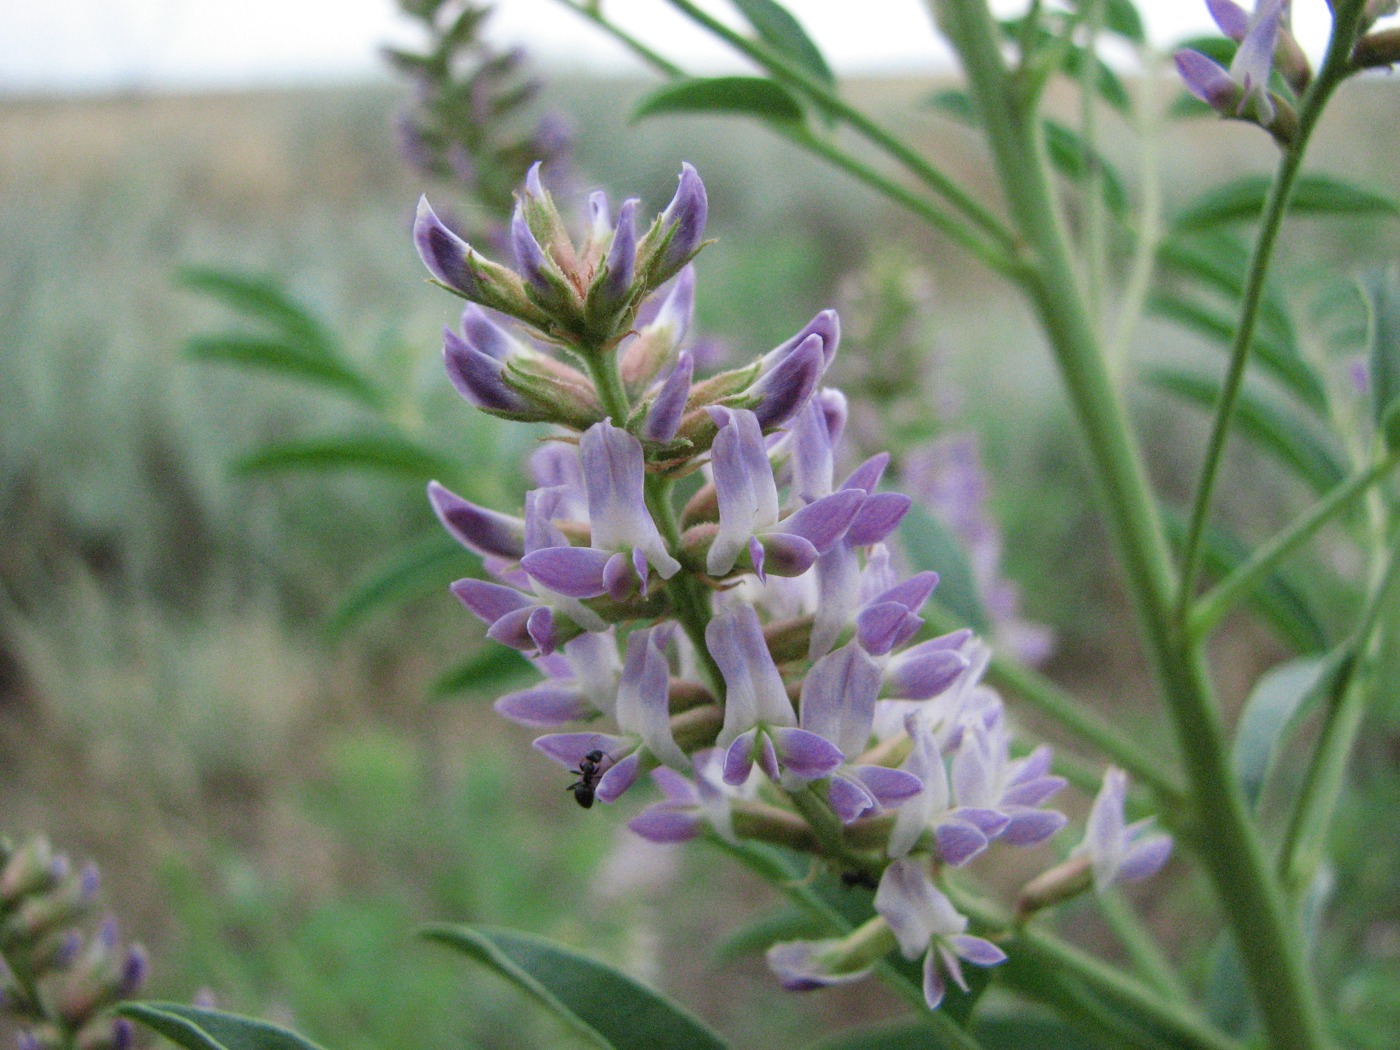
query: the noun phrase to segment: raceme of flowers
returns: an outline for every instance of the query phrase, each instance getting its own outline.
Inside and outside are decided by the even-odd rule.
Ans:
[[[601,191],[590,196],[584,237],[574,240],[534,166],[519,196],[510,234],[513,266],[489,260],[446,228],[423,201],[413,236],[435,282],[467,300],[459,328],[443,333],[448,378],[467,401],[492,415],[554,426],[530,462],[535,483],[519,516],[481,507],[432,482],[428,498],[449,534],[482,558],[488,579],[463,578],[451,590],[487,627],[488,638],[526,653],[544,677],[538,684],[497,700],[501,715],[542,732],[533,746],[566,771],[580,805],[615,802],[649,773],[663,795],[629,822],[647,840],[676,843],[699,835],[766,840],[823,857],[851,881],[876,887],[873,920],[844,939],[776,945],[768,961],[786,987],[809,988],[860,977],[887,951],[924,959],[926,1000],[937,1007],[948,979],[965,988],[962,965],[991,966],[1006,958],[994,943],[973,935],[938,883],[942,869],[966,865],[992,847],[1042,844],[1067,822],[1045,804],[1063,787],[1046,746],[1014,759],[1002,700],[981,681],[989,649],[968,631],[924,639],[921,609],[939,582],[933,571],[902,575],[891,543],[911,500],[879,488],[889,456],[878,454],[843,475],[838,468],[846,399],[822,382],[839,344],[838,316],[824,310],[786,341],[747,365],[701,378],[686,345],[708,204],[701,177],[685,164],[673,200],[643,229],[634,198],[614,209]],[[1118,851],[1093,867],[1108,877],[1145,877],[1167,860],[1164,848],[1133,852],[1143,828],[1123,825],[1123,789],[1116,780],[1090,851]]]

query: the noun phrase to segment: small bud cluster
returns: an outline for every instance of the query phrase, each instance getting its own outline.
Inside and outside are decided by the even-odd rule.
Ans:
[[[1198,51],[1183,48],[1174,57],[1186,87],[1224,117],[1250,121],[1269,131],[1282,146],[1290,145],[1299,129],[1295,102],[1312,79],[1311,65],[1287,25],[1288,0],[1259,0],[1252,15],[1231,0],[1206,0],[1211,14],[1220,30],[1239,46],[1228,70]],[[1289,95],[1270,90],[1271,72],[1278,69]]]
[[[942,870],[966,865],[992,847],[1041,844],[1067,822],[1044,805],[1065,783],[1051,772],[1048,746],[1014,760],[1002,701],[981,679],[990,651],[968,631],[920,640],[922,608],[939,582],[933,571],[900,576],[889,543],[912,501],[879,487],[890,456],[878,453],[837,480],[847,400],[822,382],[840,343],[836,313],[822,311],[792,337],[748,365],[701,379],[684,344],[694,296],[693,257],[702,246],[707,197],[698,174],[687,164],[673,199],[639,237],[631,199],[612,217],[605,196],[593,194],[588,234],[575,242],[533,168],[517,205],[512,232],[513,268],[491,261],[446,230],[424,203],[414,236],[436,282],[468,300],[459,331],[447,330],[444,351],[449,379],[468,401],[494,416],[554,424],[558,429],[531,460],[535,482],[520,517],[477,506],[433,482],[428,498],[448,532],[481,557],[491,579],[460,579],[451,589],[488,626],[487,637],[528,654],[545,680],[496,702],[505,718],[546,731],[533,744],[573,778],[565,787],[584,808],[615,802],[649,771],[664,795],[629,822],[647,840],[675,843],[701,835],[774,842],[819,856],[853,884],[875,888],[875,918],[844,941],[778,944],[769,961],[787,987],[806,988],[860,976],[889,950],[924,958],[929,1007],[942,1001],[945,974],[962,985],[961,963],[989,966],[1005,958],[994,944],[973,935],[938,885]],[[1120,807],[1100,839],[1125,849]]]
[[[0,1018],[7,1018],[19,1025],[19,1050],[126,1050],[134,1041],[130,1022],[105,1014],[110,1006],[133,995],[144,981],[147,965],[145,952],[137,945],[121,946],[115,921],[108,916],[86,937],[80,927],[96,910],[100,879],[96,867],[90,864],[77,871],[41,837],[35,836],[16,846],[0,838]]]
[[[499,52],[482,39],[482,30],[492,8],[462,0],[399,0],[400,10],[422,26],[428,42],[423,50],[386,49],[386,57],[414,85],[414,103],[400,114],[397,127],[401,154],[411,167],[425,175],[452,182],[482,204],[486,213],[495,216],[509,209],[512,191],[534,159],[543,158],[557,169],[571,150],[570,132],[562,116],[550,113],[532,126],[527,115],[540,89],[539,81],[524,74],[525,56],[521,49]]]

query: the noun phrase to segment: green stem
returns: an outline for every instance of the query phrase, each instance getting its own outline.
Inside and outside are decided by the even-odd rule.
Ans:
[[[780,81],[798,89],[818,103],[823,111],[841,120],[912,173],[975,225],[991,236],[1004,250],[1015,250],[1016,240],[999,218],[983,206],[960,186],[902,140],[880,126],[866,114],[847,103],[828,87],[772,49],[747,38],[724,25],[689,0],[670,0],[671,4],[692,20],[736,50],[750,58]]]
[[[1258,236],[1253,247],[1229,362],[1193,501],[1185,545],[1176,607],[1179,621],[1185,625],[1193,601],[1211,503],[1235,409],[1242,387],[1274,248],[1310,138],[1331,95],[1349,72],[1349,59],[1358,11],[1343,12],[1339,4],[1324,64],[1301,102],[1297,135],[1284,149],[1262,213]]]
[[[1190,1001],[1191,997],[1180,976],[1149,929],[1133,908],[1115,887],[1097,895],[1099,907],[1136,966],[1146,979],[1173,1001],[1185,1003]]]
[[[1390,453],[1374,465],[1335,487],[1325,498],[1295,520],[1199,600],[1191,613],[1188,630],[1193,639],[1203,638],[1236,602],[1248,596],[1278,564],[1301,547],[1326,523],[1344,510],[1360,495],[1386,476],[1400,461],[1400,454]]]
[[[1325,853],[1326,835],[1342,791],[1347,763],[1365,714],[1368,694],[1365,682],[1357,682],[1368,646],[1400,580],[1400,534],[1399,530],[1371,591],[1359,625],[1350,644],[1351,656],[1341,669],[1330,695],[1331,703],[1325,713],[1321,732],[1288,824],[1280,854],[1280,874],[1285,885],[1296,894],[1308,889]]]
[[[1097,144],[1097,82],[1098,66],[1090,57],[1082,63],[1079,82],[1081,136],[1084,146],[1084,158],[1089,170],[1084,189],[1085,226],[1083,252],[1087,307],[1101,333],[1106,263],[1106,220],[1103,196],[1103,174]],[[1086,56],[1094,55],[1103,20],[1103,0],[1089,0],[1078,5],[1077,12],[1087,32],[1087,39],[1084,45]]]
[[[1068,974],[1095,992],[1171,1032],[1174,1037],[1173,1044],[1200,1050],[1241,1050],[1240,1044],[1213,1029],[1176,997],[1165,998],[1152,988],[1125,974],[1121,969],[1102,961],[1035,925],[1014,926],[999,909],[969,894],[953,883],[947,887],[957,909],[987,929],[1008,931],[999,942],[1009,954],[1034,959],[1050,971]]]
[[[1181,630],[1172,604],[1178,589],[1139,450],[1087,314],[1053,201],[1037,115],[1027,110],[1017,85],[1006,70],[994,22],[984,3],[973,0],[928,0],[963,62],[1013,217],[1036,262],[1036,278],[1031,287],[1032,301],[1048,335],[1087,446],[1098,491],[1146,644],[1148,659],[1168,706],[1191,789],[1186,839],[1210,876],[1239,945],[1254,997],[1275,1050],[1315,1050],[1326,1045],[1318,1000],[1298,944],[1299,931],[1281,893],[1235,779],[1221,722],[1200,652]]]
[[[799,813],[812,829],[822,847],[824,855],[849,871],[864,873],[878,879],[883,873],[885,865],[883,858],[877,858],[855,851],[846,840],[844,826],[825,800],[817,796],[810,784],[788,791],[788,796]]]
[[[769,128],[779,136],[822,158],[914,214],[984,263],[990,269],[1013,281],[1023,278],[1023,265],[1007,245],[999,244],[980,235],[957,218],[942,211],[928,200],[885,175],[854,154],[831,141],[817,137],[805,128],[772,123]],[[599,26],[667,78],[674,80],[687,76],[684,70],[630,35],[599,11],[581,6],[573,0],[557,0],[566,7]]]

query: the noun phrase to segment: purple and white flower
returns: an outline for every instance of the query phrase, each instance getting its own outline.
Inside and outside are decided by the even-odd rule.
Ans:
[[[1115,882],[1143,880],[1155,874],[1167,863],[1173,848],[1173,839],[1165,833],[1151,833],[1154,819],[1150,817],[1127,825],[1124,814],[1128,782],[1126,772],[1111,766],[1105,773],[1102,786],[1094,802],[1087,822],[1085,839],[1070,855],[1090,857],[1095,889],[1100,893]]]

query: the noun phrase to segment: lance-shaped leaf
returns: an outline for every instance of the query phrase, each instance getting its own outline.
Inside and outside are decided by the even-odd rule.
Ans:
[[[804,115],[802,107],[790,91],[773,81],[763,77],[726,76],[710,78],[679,80],[647,94],[634,106],[633,120],[656,115],[719,113],[749,116],[765,121],[786,124],[801,123]]]
[[[118,1007],[119,1013],[140,1023],[186,1050],[321,1050],[315,1043],[289,1030],[268,1022],[178,1003],[154,1002],[129,1002]]]
[[[686,1048],[690,1050],[724,1050],[726,1044],[705,1024],[674,1002],[617,970],[562,945],[537,936],[496,927],[435,925],[425,928],[422,935],[472,958],[527,993],[566,1025],[573,1034],[600,1050],[654,1050],[658,1047]]]
[[[241,474],[269,473],[281,471],[304,470],[323,472],[333,470],[357,470],[422,480],[433,475],[446,475],[454,472],[457,466],[435,452],[424,448],[396,433],[386,432],[358,432],[346,435],[273,443],[241,457],[234,463],[234,470]]]
[[[266,372],[324,385],[370,407],[381,407],[385,401],[381,392],[351,365],[330,351],[315,350],[286,339],[231,332],[220,334],[194,337],[186,342],[183,352],[193,359]]]
[[[1371,332],[1367,377],[1373,405],[1373,417],[1377,425],[1384,424],[1388,415],[1400,402],[1400,267],[1392,266],[1385,270],[1373,271],[1363,279],[1363,288],[1370,308]]]
[[[1331,690],[1350,655],[1339,649],[1325,658],[1311,656],[1287,661],[1267,671],[1254,686],[1242,711],[1232,750],[1235,767],[1246,801],[1257,804],[1267,778],[1287,737],[1309,709]]]
[[[1295,215],[1342,215],[1365,216],[1400,215],[1400,204],[1383,191],[1367,187],[1329,175],[1303,174],[1297,178],[1289,203],[1289,212]],[[1174,230],[1209,229],[1223,223],[1254,221],[1261,216],[1272,181],[1268,176],[1247,176],[1206,192],[1173,217],[1171,225]]]
[[[182,286],[207,295],[248,318],[267,325],[305,353],[328,358],[336,356],[334,336],[320,320],[289,294],[279,281],[272,277],[204,267],[186,267],[177,272],[176,281]]]

